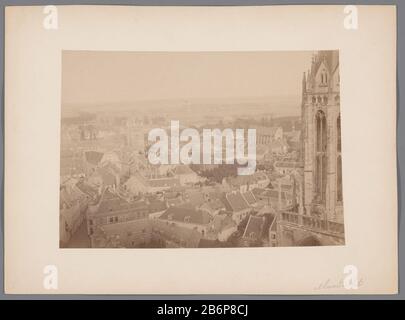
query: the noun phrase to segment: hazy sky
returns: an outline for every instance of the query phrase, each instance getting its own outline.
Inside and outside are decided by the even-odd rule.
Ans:
[[[241,98],[258,98],[285,95],[296,96],[301,94],[302,73],[309,68],[312,52],[307,51],[273,52],[205,52],[192,53],[158,52],[113,52],[91,51],[64,51],[62,61],[62,99],[64,104],[92,104],[116,102],[130,102],[139,100],[160,99]]]

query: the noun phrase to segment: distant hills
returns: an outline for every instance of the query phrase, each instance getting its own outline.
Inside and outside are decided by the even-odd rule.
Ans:
[[[70,117],[75,116],[81,113],[103,113],[107,112],[122,113],[131,113],[135,112],[140,115],[149,115],[156,112],[164,114],[189,113],[195,116],[220,115],[223,111],[224,115],[251,115],[258,114],[262,115],[267,114],[275,117],[284,116],[299,116],[301,111],[300,106],[301,105],[300,96],[273,96],[271,97],[255,97],[233,98],[211,98],[189,99],[172,99],[168,100],[164,99],[134,101],[132,102],[109,102],[89,104],[84,104],[62,103],[61,117]]]

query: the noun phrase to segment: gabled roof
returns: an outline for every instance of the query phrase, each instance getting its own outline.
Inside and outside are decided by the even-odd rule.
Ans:
[[[255,204],[257,201],[254,195],[251,191],[248,191],[242,194],[242,195],[248,204],[251,205]]]
[[[339,50],[327,50],[325,51],[318,51],[314,57],[311,65],[311,69],[309,72],[306,82],[313,86],[315,79],[317,73],[321,65],[324,64],[330,75],[334,75],[333,74],[339,66]],[[305,84],[305,78],[304,81]]]
[[[231,211],[233,212],[237,212],[251,208],[247,202],[239,191],[237,192],[231,192],[226,194],[225,197],[224,202],[226,209]]]
[[[326,67],[331,74],[335,71],[339,64],[339,52],[336,50],[325,50],[323,51],[318,51],[317,55],[314,58],[313,65],[312,63],[311,70],[311,74],[314,75],[316,74],[318,70],[322,63],[324,63]]]
[[[245,238],[245,237],[257,240],[261,238],[263,227],[265,221],[264,217],[259,217],[251,215],[250,214],[248,222],[244,231],[243,237]]]
[[[210,220],[210,216],[206,212],[189,208],[181,207],[176,207],[174,206],[167,209],[160,217],[160,219],[171,220],[181,222],[185,222],[197,224],[207,224]]]
[[[104,192],[101,198],[96,214],[117,213],[121,213],[130,211],[146,210],[148,207],[144,200],[138,201],[128,201],[120,197],[112,192],[107,188]]]
[[[76,185],[82,192],[93,198],[97,196],[98,193],[97,190],[82,181],[79,181]]]
[[[273,199],[278,199],[279,194],[279,190],[277,189],[266,189],[256,188],[252,190],[252,191],[256,198],[257,197],[263,197]],[[281,200],[285,200],[287,199],[291,200],[292,198],[291,191],[281,191]]]

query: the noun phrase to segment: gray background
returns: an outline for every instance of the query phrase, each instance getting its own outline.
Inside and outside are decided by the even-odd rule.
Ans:
[[[1,210],[0,229],[1,234],[0,241],[0,271],[1,275],[0,280],[0,300],[25,299],[132,299],[146,300],[151,299],[167,299],[171,300],[184,299],[202,300],[215,299],[264,300],[271,299],[275,300],[286,299],[379,299],[405,299],[405,256],[404,252],[405,245],[404,218],[403,220],[405,194],[401,191],[405,181],[404,171],[405,167],[405,107],[400,94],[405,88],[405,63],[402,63],[401,56],[405,56],[405,37],[400,38],[401,33],[405,31],[405,2],[399,0],[395,1],[318,1],[303,0],[287,1],[256,0],[252,1],[244,0],[223,0],[219,1],[211,0],[139,0],[135,1],[125,0],[116,1],[106,0],[87,0],[83,1],[77,0],[70,1],[56,0],[52,1],[28,0],[0,1],[2,9],[0,25],[0,34],[2,38],[2,49],[0,53],[1,68],[0,66],[2,95],[1,104],[0,121],[2,128],[2,135],[0,153],[1,176],[0,191],[0,206]],[[188,5],[196,6],[201,5],[225,5],[229,6],[244,5],[277,5],[300,4],[345,4],[370,5],[385,4],[397,6],[397,100],[397,138],[398,192],[399,219],[398,223],[399,241],[399,295],[347,295],[343,296],[331,295],[286,296],[274,295],[157,295],[118,295],[114,296],[104,295],[4,295],[4,167],[4,38],[4,7],[11,5],[51,5],[77,5],[81,4],[96,5]]]

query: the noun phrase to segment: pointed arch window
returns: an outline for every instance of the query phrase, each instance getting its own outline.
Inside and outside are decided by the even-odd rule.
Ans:
[[[337,118],[336,124],[337,126],[337,150],[339,154],[341,151],[341,119],[340,114]]]
[[[328,81],[328,75],[325,69],[324,68],[321,72],[321,84],[323,85],[327,85]]]
[[[327,156],[327,132],[326,117],[324,111],[318,111],[315,116],[316,130],[316,150],[315,173],[315,201],[322,203],[325,201],[326,195]]]
[[[337,130],[336,129],[337,135],[337,156],[336,171],[337,179],[336,177],[337,183],[337,194],[336,192],[337,201],[339,202],[343,201],[342,179],[342,167],[341,146],[341,119],[340,114],[337,118],[336,122]]]
[[[342,202],[343,201],[342,178],[342,159],[340,153],[337,157],[337,200],[338,202]]]
[[[316,149],[317,153],[322,152],[326,152],[327,141],[326,132],[326,117],[324,112],[320,110],[316,113],[315,119],[316,125]]]

